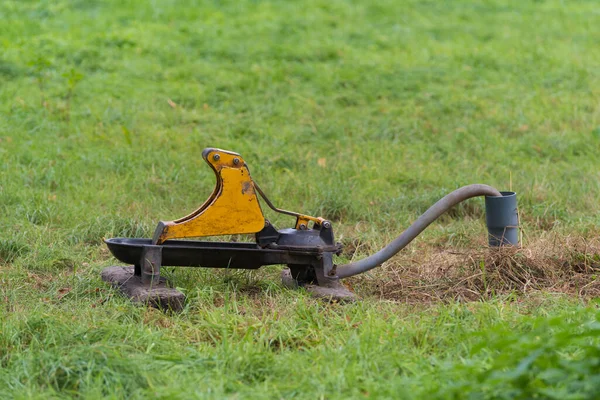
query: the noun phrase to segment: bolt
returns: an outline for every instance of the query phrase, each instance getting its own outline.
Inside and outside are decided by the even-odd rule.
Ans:
[[[213,160],[216,161],[218,161],[220,159],[220,155],[218,154],[214,154],[213,156]]]
[[[307,228],[306,224],[300,224],[300,227],[299,225],[300,230],[306,230]]]
[[[328,221],[324,221],[323,224],[322,224],[325,229],[327,229],[331,228],[331,223]]]
[[[271,225],[269,221],[267,220],[265,220],[265,225],[264,223],[265,227],[267,227]]]
[[[234,165],[238,165],[240,161],[239,158],[235,158],[234,157],[233,162]]]

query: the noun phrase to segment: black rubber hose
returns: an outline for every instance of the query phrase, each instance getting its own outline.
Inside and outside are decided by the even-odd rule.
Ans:
[[[432,206],[423,214],[407,229],[398,237],[381,250],[374,254],[364,259],[337,267],[337,275],[340,279],[356,275],[365,272],[378,266],[392,257],[406,246],[428,226],[435,220],[452,207],[461,202],[472,197],[483,196],[503,196],[500,192],[491,186],[480,184],[472,184],[460,188],[452,192],[441,199]]]

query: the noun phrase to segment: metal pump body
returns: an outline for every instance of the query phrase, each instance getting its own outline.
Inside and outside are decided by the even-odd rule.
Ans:
[[[105,241],[112,254],[121,261],[133,265],[133,277],[138,279],[140,285],[151,285],[160,283],[160,266],[178,266],[243,269],[256,269],[264,265],[286,264],[289,268],[289,272],[284,273],[284,282],[291,286],[321,287],[317,291],[319,295],[352,298],[353,294],[340,284],[333,262],[333,255],[341,253],[342,245],[335,242],[332,224],[325,219],[279,209],[272,204],[251,177],[248,167],[242,157],[236,153],[214,148],[206,148],[201,155],[216,174],[216,186],[210,197],[196,210],[185,217],[172,221],[160,221],[152,239],[112,238]],[[276,212],[296,217],[295,227],[278,230],[264,217],[258,199],[258,195]],[[176,239],[182,239],[233,234],[255,234],[255,242],[244,243],[234,242],[217,242]]]

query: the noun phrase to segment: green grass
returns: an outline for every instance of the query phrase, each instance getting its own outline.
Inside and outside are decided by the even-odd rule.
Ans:
[[[149,237],[158,221],[181,217],[199,206],[211,192],[215,177],[200,157],[203,147],[220,147],[242,153],[255,179],[279,207],[331,218],[339,240],[358,249],[353,257],[363,257],[389,241],[438,198],[461,185],[478,182],[518,191],[525,246],[548,234],[592,240],[600,233],[600,12],[597,1],[548,1],[362,2],[317,0],[254,2],[70,0],[44,1],[0,1],[0,238],[0,398],[124,397],[203,398],[593,398],[600,388],[598,317],[595,302],[549,293],[500,295],[486,302],[413,305],[379,299],[377,293],[386,269],[353,281],[364,301],[356,304],[328,306],[280,286],[276,266],[251,273],[176,270],[169,276],[189,297],[183,314],[171,315],[136,307],[100,282],[101,268],[115,263],[100,240],[112,236]],[[485,236],[482,200],[471,200],[431,226],[408,251],[416,253],[482,247]],[[280,227],[292,225],[292,219],[268,215]]]

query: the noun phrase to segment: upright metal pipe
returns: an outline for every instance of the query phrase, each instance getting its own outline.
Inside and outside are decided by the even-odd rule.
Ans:
[[[435,220],[452,207],[461,202],[467,199],[478,196],[484,196],[503,197],[502,193],[490,186],[481,184],[472,184],[460,188],[452,192],[441,199],[432,206],[398,237],[378,252],[364,259],[337,267],[337,277],[344,278],[356,275],[365,272],[378,266],[392,257],[406,246],[428,226]]]
[[[502,196],[486,196],[485,200],[486,216],[486,222],[488,230],[488,234],[489,246],[494,247],[498,247],[508,245],[518,246],[518,219],[517,200],[515,192],[501,192]]]

